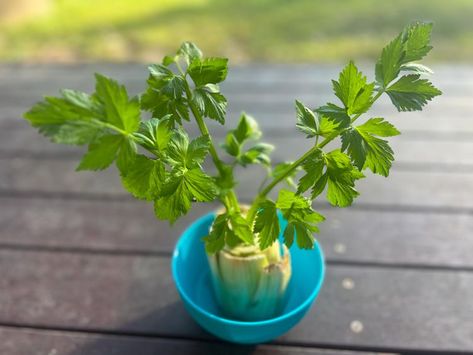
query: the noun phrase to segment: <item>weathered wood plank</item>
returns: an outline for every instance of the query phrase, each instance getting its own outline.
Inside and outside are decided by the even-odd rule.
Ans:
[[[0,321],[5,324],[11,322],[42,326],[127,332],[142,334],[210,339],[188,316],[178,298],[171,279],[168,258],[84,255],[51,253],[11,252],[0,252],[0,263],[3,273],[0,283],[2,289],[8,288],[9,292],[0,292]],[[473,296],[473,273],[457,272],[425,271],[329,266],[326,281],[317,304],[299,325],[277,341],[286,344],[322,344],[346,348],[354,346],[367,348],[436,351],[470,351],[473,347],[472,327],[473,306],[470,301]],[[354,321],[361,322],[363,329],[351,326]],[[362,330],[354,333],[351,329]]]
[[[370,175],[367,179],[361,180],[357,185],[361,195],[355,204],[376,204],[382,206],[420,206],[438,208],[464,208],[469,209],[473,208],[473,201],[470,197],[473,190],[473,180],[469,174],[452,172],[435,172],[423,173],[397,170],[392,172],[389,179],[379,176]],[[78,173],[74,171],[77,162],[71,161],[48,159],[34,160],[23,158],[1,159],[2,168],[0,172],[0,189],[9,194],[13,191],[31,192],[29,191],[70,194],[80,194],[85,197],[91,194],[122,196],[128,195],[122,189],[118,175],[113,167],[101,173],[93,172],[82,172]],[[264,173],[261,168],[255,167],[239,171],[237,176],[240,183],[237,189],[242,199],[248,201],[254,197],[259,183],[263,177]]]
[[[8,87],[7,83],[16,83],[24,81],[44,86],[58,82],[62,82],[74,84],[91,82],[94,72],[100,72],[126,82],[141,82],[147,75],[146,64],[129,64],[89,63],[91,64],[53,65],[0,65],[1,85]],[[288,86],[292,84],[321,85],[327,86],[331,79],[336,79],[345,63],[338,63],[333,65],[317,64],[296,64],[278,65],[271,64],[231,65],[225,85],[254,82],[256,86],[271,86],[275,83]],[[441,83],[449,87],[472,88],[473,84],[468,79],[473,78],[473,65],[452,65],[435,63],[435,75],[431,78],[437,83]],[[371,79],[374,73],[373,63],[359,66]],[[464,80],[458,81],[460,75]]]
[[[73,332],[0,327],[0,353],[11,355],[41,354],[74,355],[129,355],[133,354],[146,355],[154,355],[158,354],[169,355],[210,355],[233,354],[276,355],[375,355],[375,353],[345,351],[341,350],[326,350],[314,348],[264,344],[256,346],[241,346],[228,343],[182,339],[173,339],[119,335],[104,335]]]
[[[464,170],[468,168],[473,172],[473,133],[470,140],[456,140],[452,139],[446,140],[429,139],[429,135],[419,138],[414,135],[414,139],[403,135],[390,140],[390,144],[394,151],[396,160],[393,168],[422,170],[423,165],[427,171],[432,169],[443,170]],[[81,147],[60,145],[52,143],[46,138],[39,135],[35,130],[31,128],[11,131],[0,131],[0,156],[4,158],[15,157],[47,157],[79,160],[87,148]],[[310,148],[314,140],[304,138],[296,132],[292,135],[286,134],[282,132],[272,132],[273,134],[265,135],[263,141],[275,145],[275,150],[271,155],[274,162],[279,162],[287,160],[293,160]],[[218,132],[214,138],[216,142],[224,141],[224,132]],[[339,142],[327,146],[326,150],[339,147]],[[222,151],[222,156],[226,155]]]
[[[0,198],[0,205],[9,207],[2,209],[0,216],[0,248],[43,248],[73,250],[88,252],[166,253],[170,254],[178,237],[189,224],[198,217],[217,208],[216,204],[195,204],[189,214],[181,218],[171,228],[167,222],[156,220],[151,205],[141,201],[84,201],[55,199],[15,198]],[[473,219],[470,214],[420,213],[403,211],[362,210],[354,208],[340,209],[330,207],[318,209],[328,219],[320,225],[321,233],[316,236],[323,246],[327,258],[331,261],[346,261],[362,263],[372,263],[395,264],[455,268],[473,268],[473,260],[470,253],[473,248]]]

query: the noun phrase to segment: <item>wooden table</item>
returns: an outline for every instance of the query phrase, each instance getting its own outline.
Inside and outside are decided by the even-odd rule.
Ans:
[[[59,88],[66,87],[92,91],[94,70],[113,76],[130,86],[135,94],[143,89],[146,72],[142,65],[97,65],[80,66],[0,66],[0,268],[0,354],[145,354],[346,354],[374,352],[436,354],[473,352],[473,67],[434,65],[436,72],[433,80],[444,93],[423,112],[398,114],[386,99],[376,105],[375,113],[391,120],[404,133],[392,141],[397,160],[388,179],[371,175],[358,185],[362,195],[350,209],[337,209],[318,202],[317,207],[326,217],[319,239],[326,253],[328,268],[326,280],[317,303],[303,321],[291,331],[270,344],[253,347],[242,347],[220,342],[199,328],[183,309],[170,275],[170,257],[173,246],[180,233],[196,217],[216,207],[212,205],[198,205],[172,228],[154,218],[151,205],[133,199],[124,192],[114,168],[102,173],[73,172],[83,149],[53,145],[21,120],[21,114],[44,94],[56,94]],[[278,146],[272,157],[275,162],[294,159],[311,144],[295,129],[294,98],[316,107],[332,99],[329,79],[336,77],[339,66],[255,66],[232,69],[223,90],[230,100],[228,124],[232,127],[243,109],[257,117],[266,133],[265,140]],[[240,171],[239,193],[243,201],[249,201],[256,188],[255,180],[263,174],[258,168]],[[217,138],[223,138],[223,128],[211,124]]]

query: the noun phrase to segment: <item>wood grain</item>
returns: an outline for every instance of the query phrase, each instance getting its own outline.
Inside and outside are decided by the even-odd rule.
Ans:
[[[133,354],[146,355],[219,355],[223,354],[238,355],[350,355],[375,355],[375,353],[320,349],[314,348],[278,345],[278,346],[266,344],[255,346],[244,346],[214,341],[202,341],[186,339],[172,339],[124,335],[108,335],[89,333],[40,330],[24,328],[16,328],[0,327],[0,353],[11,355],[30,355],[33,348],[34,354],[51,355],[69,354],[74,355],[129,355]]]
[[[17,248],[59,250],[72,250],[83,253],[128,253],[132,254],[165,253],[170,254],[178,237],[189,224],[198,217],[217,208],[216,204],[196,204],[189,214],[179,220],[172,227],[166,222],[157,220],[154,216],[152,206],[141,201],[90,201],[31,198],[0,198],[0,205],[7,206],[0,215],[0,248]],[[352,208],[343,209],[331,208],[318,209],[328,219],[320,225],[321,233],[315,237],[322,243],[329,262],[373,263],[444,268],[473,268],[471,253],[473,246],[473,218],[468,214],[430,213],[402,211],[367,210]]]
[[[2,270],[1,288],[10,291],[0,293],[0,323],[31,324],[47,328],[89,329],[165,337],[179,337],[197,339],[213,339],[190,319],[176,293],[169,268],[170,259],[162,257],[80,255],[68,253],[53,253],[0,251],[0,266]],[[318,301],[301,323],[276,341],[288,345],[306,344],[313,346],[363,347],[367,348],[436,351],[467,351],[473,349],[472,324],[473,306],[470,301],[473,296],[473,274],[464,272],[404,270],[364,267],[330,266]],[[354,321],[362,322],[362,332],[353,332],[351,326]],[[343,286],[348,278],[353,288],[348,289]]]

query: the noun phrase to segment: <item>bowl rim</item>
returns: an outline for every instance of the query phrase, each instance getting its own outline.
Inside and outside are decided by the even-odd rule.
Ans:
[[[189,237],[196,224],[205,222],[209,219],[215,219],[216,212],[210,212],[194,220],[181,234],[175,246],[172,257],[171,266],[173,279],[180,294],[184,299],[186,303],[190,304],[195,309],[206,316],[229,325],[246,326],[259,326],[272,324],[281,322],[303,311],[311,305],[319,293],[325,277],[325,257],[319,242],[316,240],[314,245],[318,250],[319,255],[321,262],[320,276],[316,285],[307,298],[291,311],[282,314],[276,317],[259,321],[239,321],[219,316],[207,311],[193,301],[184,290],[178,277],[177,276],[177,259],[179,255],[179,250],[184,240]]]

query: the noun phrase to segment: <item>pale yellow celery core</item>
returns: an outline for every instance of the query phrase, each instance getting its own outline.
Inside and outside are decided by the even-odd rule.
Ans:
[[[257,245],[240,245],[234,248],[227,247],[215,254],[207,254],[211,271],[213,286],[217,301],[224,315],[230,318],[247,321],[254,321],[267,319],[277,316],[281,312],[285,302],[287,288],[291,275],[291,263],[289,250],[277,240],[273,245],[264,250],[260,250]]]

